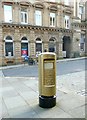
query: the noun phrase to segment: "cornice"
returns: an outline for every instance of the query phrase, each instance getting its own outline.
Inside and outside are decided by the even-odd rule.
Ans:
[[[16,24],[2,23],[2,28],[8,28],[13,29],[11,28],[18,29],[23,29],[26,30],[24,29],[29,30],[39,31],[37,30],[44,31],[57,32],[70,33],[72,33],[72,30],[70,29],[61,28],[55,27],[51,27],[41,26],[37,26],[26,24],[28,25]]]

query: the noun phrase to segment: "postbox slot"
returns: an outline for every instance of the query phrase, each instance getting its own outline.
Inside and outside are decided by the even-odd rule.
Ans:
[[[50,61],[48,60],[52,61],[50,60],[54,61],[55,60],[50,58],[48,59],[44,59],[44,61]]]

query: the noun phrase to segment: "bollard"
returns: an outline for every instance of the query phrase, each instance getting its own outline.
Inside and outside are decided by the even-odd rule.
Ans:
[[[39,64],[38,62],[39,72],[39,106],[43,108],[50,108],[55,106],[56,104],[56,57],[55,53],[47,52],[43,52],[45,53],[41,53],[38,57],[38,60]]]

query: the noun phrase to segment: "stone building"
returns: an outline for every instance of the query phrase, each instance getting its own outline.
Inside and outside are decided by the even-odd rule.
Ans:
[[[44,1],[38,0],[24,0],[26,1],[18,0],[2,0],[2,2],[0,1],[0,50],[0,65],[5,65],[10,64],[8,63],[15,64],[22,63],[25,55],[31,57],[35,59],[38,54],[45,51],[45,50],[51,52],[55,52],[57,56],[57,60],[59,58],[67,57],[68,58],[72,57],[76,57],[80,55],[80,48],[81,30],[81,26],[83,30],[86,26],[81,24],[81,19],[78,19],[78,17],[76,17],[74,9],[76,9],[74,6],[74,2],[66,3],[62,0],[62,2],[58,2],[54,0],[53,2],[49,0],[42,0]]]
[[[79,43],[80,47],[80,54],[81,56],[86,55],[86,40],[87,42],[86,33],[86,29],[87,25],[86,20],[86,13],[87,9],[86,11],[87,7],[86,4],[86,0],[80,0],[79,3],[79,11],[77,15],[77,16],[80,20],[81,22],[78,24],[74,24],[77,26],[79,26],[80,30],[80,45]]]

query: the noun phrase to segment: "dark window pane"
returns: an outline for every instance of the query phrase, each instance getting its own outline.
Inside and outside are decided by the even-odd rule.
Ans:
[[[84,43],[81,43],[80,45],[80,49],[84,51]]]
[[[50,17],[50,25],[52,25],[52,17]]]
[[[49,52],[55,52],[55,49],[53,48],[49,48]]]
[[[9,35],[8,37],[7,35],[6,40],[12,40],[12,39]]]
[[[20,40],[28,40],[26,39],[28,38],[24,37]]]
[[[25,12],[25,23],[27,23],[27,14]]]
[[[55,46],[53,42],[50,42],[49,45],[49,52],[55,52]]]
[[[13,43],[11,42],[6,42],[5,45],[5,55],[8,56],[13,56]]]
[[[36,43],[36,52],[40,51],[41,53],[42,51],[42,43]]]
[[[53,27],[55,24],[55,18],[53,18]]]

